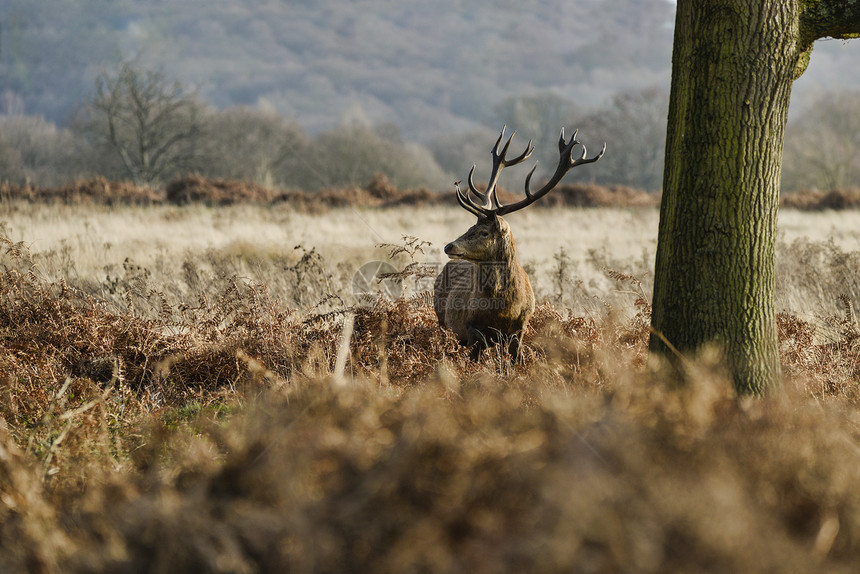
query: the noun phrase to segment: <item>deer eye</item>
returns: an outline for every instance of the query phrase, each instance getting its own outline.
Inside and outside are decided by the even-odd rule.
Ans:
[[[484,231],[481,232],[481,236],[484,237],[489,237],[490,234],[489,231],[484,230]]]

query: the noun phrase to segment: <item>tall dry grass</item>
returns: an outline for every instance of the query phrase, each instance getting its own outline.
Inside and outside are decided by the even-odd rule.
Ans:
[[[513,223],[522,255],[537,276],[543,298],[527,332],[524,363],[512,365],[494,351],[473,364],[451,334],[441,331],[426,297],[409,290],[400,300],[349,301],[355,266],[390,255],[391,230],[440,227],[443,242],[465,225],[454,208],[342,211],[337,218],[297,214],[282,206],[98,208],[5,204],[0,273],[0,571],[84,572],[603,571],[755,571],[854,572],[860,562],[860,360],[856,279],[860,268],[850,229],[830,243],[785,236],[779,249],[780,345],[786,380],[782,396],[739,402],[713,351],[689,361],[683,385],[646,369],[649,312],[648,246],[636,243],[655,220],[653,211],[531,211]],[[437,255],[406,249],[390,261],[410,278]],[[334,371],[347,316],[354,325],[342,378]],[[386,231],[380,240],[371,232],[358,246],[352,225]],[[575,283],[582,269],[593,275],[594,285]]]

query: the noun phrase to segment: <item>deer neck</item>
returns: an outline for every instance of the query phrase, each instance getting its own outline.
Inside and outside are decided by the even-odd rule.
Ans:
[[[517,256],[515,245],[512,237],[509,233],[505,238],[503,246],[492,260],[477,263],[479,270],[479,279],[482,293],[489,296],[507,296],[515,284],[515,276],[521,269]]]

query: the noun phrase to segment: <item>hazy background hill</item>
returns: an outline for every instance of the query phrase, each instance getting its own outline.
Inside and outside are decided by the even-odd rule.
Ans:
[[[494,131],[505,121],[552,151],[550,141],[561,123],[588,126],[592,137],[611,140],[616,150],[625,124],[646,134],[635,143],[654,165],[640,165],[629,158],[636,148],[602,162],[592,177],[622,170],[645,174],[639,183],[626,176],[612,182],[654,188],[662,153],[662,139],[652,137],[663,129],[650,123],[663,121],[670,74],[674,3],[664,0],[527,0],[474,3],[457,0],[410,2],[387,0],[226,0],[151,2],[129,0],[0,0],[0,114],[38,116],[62,128],[70,124],[73,115],[91,96],[96,77],[125,60],[180,81],[216,110],[243,106],[282,117],[312,136],[345,124],[373,126],[381,137],[427,145],[443,171],[461,173],[462,165],[481,160]],[[801,109],[829,89],[860,89],[860,42],[818,42],[809,71],[796,84],[793,110]],[[617,126],[602,125],[599,117],[618,111]],[[619,105],[618,100],[644,93],[646,98]],[[636,120],[624,120],[636,105]],[[464,150],[462,139],[478,142]]]
[[[422,139],[493,118],[493,106],[508,97],[551,89],[583,106],[595,106],[615,93],[667,84],[674,6],[663,0],[532,0],[474,3],[452,0],[423,2],[316,0],[312,1],[218,0],[214,1],[142,2],[126,0],[3,0],[0,80],[3,90],[19,96],[27,114],[40,114],[60,124],[90,90],[97,73],[122,58],[136,57],[145,66],[162,67],[167,74],[195,87],[206,100],[219,107],[243,104],[271,106],[312,132],[330,127],[342,114],[363,113],[374,122],[394,122],[413,138]]]
[[[374,122],[394,122],[411,138],[425,139],[438,133],[494,119],[493,106],[512,96],[551,90],[585,108],[595,108],[615,94],[656,86],[668,88],[674,3],[663,0],[526,0],[473,3],[456,0],[405,2],[389,0],[324,0],[302,1],[230,0],[155,2],[124,0],[3,0],[0,4],[0,84],[3,92],[16,96],[26,112],[63,124],[74,107],[91,91],[96,74],[122,58],[137,57],[142,64],[158,68],[196,88],[206,100],[219,107],[243,104],[271,106],[313,132],[329,127],[344,114],[363,113]],[[860,43],[824,42],[817,45],[813,65],[797,86],[796,99],[804,100],[811,92],[836,86],[860,87]]]

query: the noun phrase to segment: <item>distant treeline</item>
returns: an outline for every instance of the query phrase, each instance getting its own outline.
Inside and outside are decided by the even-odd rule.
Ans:
[[[464,133],[448,133],[423,143],[407,140],[397,124],[371,122],[362,116],[344,118],[333,129],[311,134],[297,121],[270,109],[243,106],[218,109],[161,73],[125,63],[98,77],[92,94],[82,103],[68,127],[60,127],[40,117],[0,114],[0,182],[52,187],[100,177],[157,188],[192,173],[211,178],[253,181],[263,186],[308,190],[362,186],[376,173],[383,173],[397,188],[433,187],[465,177],[473,163],[478,164],[476,177],[489,172],[489,151],[503,124],[520,133],[513,145],[520,147],[533,139],[538,179],[551,173],[558,160],[559,129],[566,126],[568,137],[579,127],[578,142],[593,149],[606,143],[610,153],[579,182],[657,190],[662,182],[662,155],[668,94],[654,89],[616,96],[602,109],[586,115],[577,114],[571,101],[549,92],[507,99],[495,107],[494,118],[486,125]],[[527,171],[502,173],[501,185],[521,187]]]
[[[56,202],[69,204],[86,203],[105,205],[176,205],[199,204],[210,206],[223,206],[246,203],[271,205],[285,203],[301,212],[317,213],[341,207],[382,208],[409,205],[419,206],[456,205],[455,194],[430,190],[426,188],[403,189],[393,186],[384,175],[378,174],[366,185],[358,187],[328,188],[315,192],[293,189],[270,188],[253,182],[228,179],[215,179],[193,176],[175,179],[161,189],[136,185],[130,182],[96,178],[54,187],[43,187],[6,183],[0,183],[0,201]],[[562,184],[542,199],[538,207],[605,207],[628,208],[634,207],[657,208],[662,195],[624,186],[605,186],[593,184]],[[810,211],[852,209],[860,209],[860,187],[824,192],[811,190],[782,194],[781,207]],[[499,189],[499,196],[504,204],[522,197],[504,189]]]
[[[0,114],[0,182],[41,187],[76,187],[72,182],[102,178],[157,189],[192,173],[211,179],[249,181],[266,188],[301,189],[309,192],[362,186],[376,174],[384,174],[397,189],[432,188],[464,178],[474,162],[477,182],[489,172],[489,151],[503,124],[519,133],[513,147],[522,149],[530,138],[535,146],[536,179],[547,177],[559,160],[557,143],[560,127],[579,128],[578,141],[593,150],[607,143],[605,158],[574,181],[615,189],[626,187],[656,192],[662,186],[668,94],[658,89],[619,94],[593,113],[580,115],[571,101],[549,92],[509,98],[494,106],[492,123],[464,133],[449,133],[422,143],[406,139],[397,124],[375,124],[362,117],[346,118],[331,130],[311,134],[297,121],[268,108],[238,106],[219,110],[162,73],[127,62],[97,77],[93,94],[83,103],[67,128],[33,116]],[[781,185],[784,191],[846,189],[859,185],[860,170],[860,91],[823,92],[810,107],[788,123]],[[511,189],[521,188],[526,171],[512,170],[503,172],[499,183]]]

